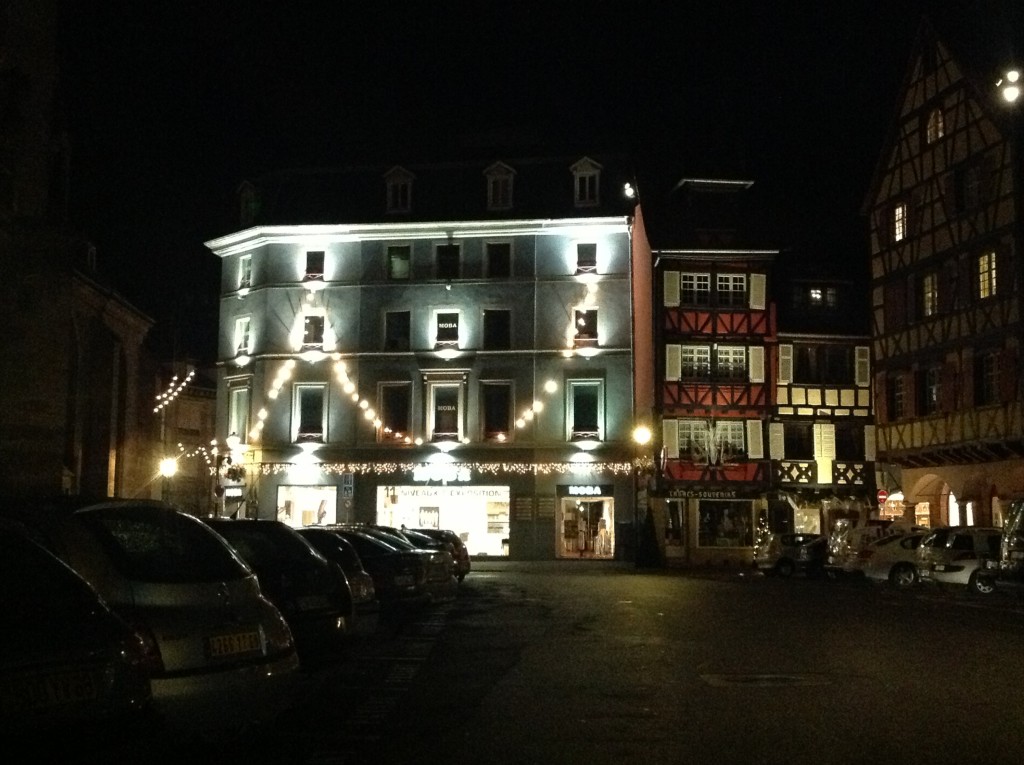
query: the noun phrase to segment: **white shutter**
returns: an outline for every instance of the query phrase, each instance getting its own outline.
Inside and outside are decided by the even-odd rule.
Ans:
[[[758,274],[756,273],[749,276],[750,283],[749,298],[749,308],[756,310],[763,310],[766,306],[766,278],[764,274]]]
[[[864,428],[864,438],[865,460],[873,463],[876,459],[876,437],[874,425],[866,425]]]
[[[788,384],[792,382],[793,374],[793,346],[788,344],[782,345],[781,343],[778,347],[778,356],[779,360],[778,371],[778,378],[777,382],[781,384]]]
[[[865,346],[857,346],[855,350],[855,385],[863,387],[870,385],[870,348]]]
[[[754,419],[746,420],[747,455],[749,459],[764,459],[764,454],[763,433],[760,420]]]
[[[814,437],[815,457],[819,459],[835,459],[835,426],[831,423],[814,424]]]
[[[750,382],[760,383],[765,381],[764,364],[764,346],[752,346],[748,348],[748,374]]]
[[[784,427],[783,423],[769,423],[769,455],[771,459],[777,460],[781,460],[785,459],[785,450]]]
[[[666,345],[665,362],[665,380],[675,381],[679,380],[681,376],[681,345]]]
[[[678,271],[664,271],[664,305],[668,307],[680,306],[680,275]]]
[[[679,455],[678,421],[674,419],[667,419],[662,422],[663,432],[663,447],[667,458],[677,459]]]

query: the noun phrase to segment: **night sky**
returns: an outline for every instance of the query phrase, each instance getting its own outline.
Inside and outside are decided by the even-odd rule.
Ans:
[[[220,262],[202,243],[235,229],[235,191],[241,180],[284,167],[343,164],[371,152],[399,158],[456,144],[463,134],[527,133],[559,139],[567,134],[655,154],[682,171],[692,152],[735,160],[776,199],[780,220],[793,227],[790,242],[832,259],[867,257],[859,211],[895,108],[914,33],[923,12],[972,35],[977,46],[990,38],[1014,45],[1020,63],[1024,5],[1020,0],[765,0],[701,2],[424,2],[417,1],[249,2],[80,0],[64,5],[60,46],[63,98],[73,149],[72,218],[96,243],[101,269],[129,299],[159,322],[152,335],[164,353],[214,359]]]

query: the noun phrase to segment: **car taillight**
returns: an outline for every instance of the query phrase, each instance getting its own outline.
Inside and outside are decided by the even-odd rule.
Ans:
[[[155,677],[164,673],[165,669],[158,644],[150,629],[143,624],[132,622],[130,624],[141,642],[142,664],[147,674],[151,677]]]

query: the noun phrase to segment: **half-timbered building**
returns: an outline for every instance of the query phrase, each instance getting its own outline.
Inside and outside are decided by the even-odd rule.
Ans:
[[[1011,62],[978,58],[1005,50],[995,39],[969,48],[970,56],[926,20],[920,26],[889,135],[883,147],[864,209],[870,225],[871,297],[878,459],[891,465],[885,489],[902,492],[906,519],[931,524],[998,524],[1006,503],[1024,495],[1024,426],[1021,378],[1021,210],[1020,105],[1017,75],[1003,68]]]

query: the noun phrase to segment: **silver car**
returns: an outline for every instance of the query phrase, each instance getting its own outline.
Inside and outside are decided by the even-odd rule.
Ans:
[[[280,613],[262,594],[254,573],[220,536],[198,519],[162,502],[113,500],[61,515],[34,529],[41,542],[91,583],[108,604],[146,638],[156,663],[150,682],[155,709],[169,726],[212,735],[228,734],[275,717],[298,691],[299,663],[292,633]]]
[[[926,534],[922,531],[906,534],[893,534],[874,540],[860,550],[850,569],[851,573],[860,573],[870,580],[887,583],[897,588],[904,588],[912,586],[918,582],[917,561],[917,551]]]
[[[998,558],[1002,531],[992,527],[954,526],[935,529],[923,539],[917,552],[917,565],[920,578],[924,582],[965,586],[973,593],[985,595],[995,592],[995,586],[989,577],[984,576],[986,561]]]
[[[792,532],[790,533],[763,533],[756,539],[754,550],[754,567],[766,574],[775,575],[787,578],[796,573],[802,573],[809,577],[819,576],[823,573],[827,552],[828,538],[824,535],[812,533]]]

